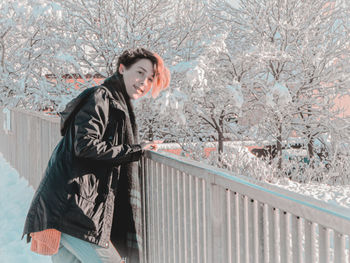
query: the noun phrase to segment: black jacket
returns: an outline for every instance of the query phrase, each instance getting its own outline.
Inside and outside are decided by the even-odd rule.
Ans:
[[[131,162],[139,160],[142,152],[141,147],[135,140],[129,138],[126,134],[134,134],[130,127],[135,127],[133,114],[129,99],[125,91],[124,83],[120,75],[114,75],[101,86],[91,88],[86,90],[68,104],[65,110],[61,114],[61,132],[63,136],[53,152],[42,180],[33,198],[25,223],[23,235],[28,234],[27,240],[30,240],[29,233],[53,228],[65,233],[96,244],[102,246],[108,246],[108,242],[111,238],[113,218],[118,211],[114,211],[119,179],[126,176],[122,166]]]

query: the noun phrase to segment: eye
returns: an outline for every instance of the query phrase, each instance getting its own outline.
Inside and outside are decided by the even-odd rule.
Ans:
[[[141,76],[143,73],[142,71],[138,71],[138,72]]]
[[[153,78],[149,78],[148,80],[149,82],[153,82]]]

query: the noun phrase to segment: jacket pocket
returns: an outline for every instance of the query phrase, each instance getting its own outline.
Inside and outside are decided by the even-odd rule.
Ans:
[[[95,222],[93,218],[95,207],[95,203],[88,200],[77,194],[76,194],[71,197],[71,199],[69,204],[69,208],[65,214],[65,222],[70,228],[85,232],[88,231],[97,231],[98,226],[98,222]]]
[[[84,200],[94,203],[98,195],[98,189],[99,181],[96,175],[94,174],[86,174],[81,176],[74,179],[74,192]],[[77,203],[80,199],[78,197]]]
[[[65,217],[69,224],[73,225],[77,228],[81,229],[96,230],[96,225],[92,219],[95,213],[96,207],[96,200],[98,195],[98,191],[99,181],[95,175],[90,173],[77,177],[72,180],[71,187],[70,196],[68,202],[68,208]]]

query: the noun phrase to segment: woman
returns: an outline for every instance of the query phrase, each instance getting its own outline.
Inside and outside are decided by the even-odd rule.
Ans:
[[[149,142],[138,144],[138,133],[131,100],[140,98],[152,89],[152,95],[156,96],[160,91],[168,86],[170,78],[169,70],[165,67],[161,58],[156,54],[141,48],[124,51],[118,60],[117,71],[113,76],[105,80],[102,85],[85,90],[76,98],[71,101],[61,113],[61,133],[63,137],[54,150],[43,178],[35,194],[26,219],[23,236],[27,234],[27,241],[32,241],[31,249],[39,254],[52,255],[52,262],[123,262],[122,257],[129,256],[131,262],[138,262],[139,255],[142,251],[140,185],[137,162],[145,149],[156,149],[156,144]]]

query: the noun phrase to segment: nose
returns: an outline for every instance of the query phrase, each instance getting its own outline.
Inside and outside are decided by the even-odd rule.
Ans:
[[[148,85],[148,78],[146,77],[144,78],[142,78],[141,81],[141,85],[146,86]]]

